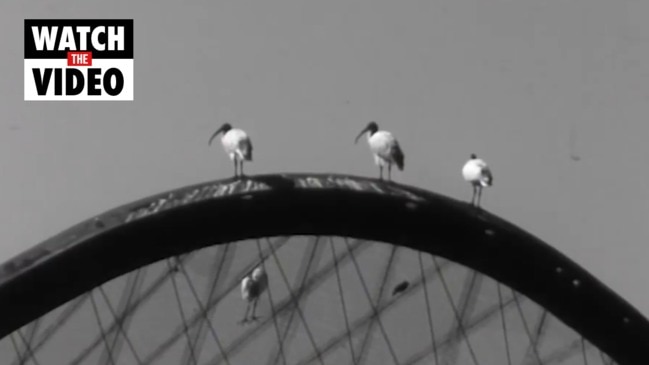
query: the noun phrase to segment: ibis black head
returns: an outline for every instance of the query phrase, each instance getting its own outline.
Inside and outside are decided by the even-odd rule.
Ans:
[[[233,128],[232,127],[229,123],[225,123],[218,129],[217,129],[211,137],[208,143],[208,145],[211,145],[212,140],[219,134],[222,133],[226,133]]]
[[[366,130],[370,131],[372,133],[376,133],[374,132],[378,131],[378,125],[376,122],[372,121],[371,122],[370,121],[366,127]]]
[[[362,130],[356,138],[355,141],[356,144],[358,140],[363,134],[369,132],[371,136],[372,135],[378,131],[378,125],[376,122],[372,121]]]
[[[229,123],[225,123],[219,128],[224,132],[226,132],[233,128],[232,127]]]
[[[476,159],[477,157],[478,156],[474,153],[473,152],[470,156],[471,159]]]

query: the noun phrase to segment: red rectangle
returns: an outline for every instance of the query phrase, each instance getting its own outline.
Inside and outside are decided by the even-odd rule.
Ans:
[[[92,66],[92,52],[88,51],[82,52],[75,52],[71,51],[67,53],[67,66]]]

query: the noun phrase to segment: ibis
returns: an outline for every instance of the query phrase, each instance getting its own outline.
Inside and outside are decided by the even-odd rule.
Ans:
[[[462,173],[464,180],[470,183],[473,189],[471,204],[479,207],[483,188],[486,187],[492,186],[493,182],[493,178],[491,170],[485,161],[477,157],[477,154],[472,153],[469,160],[463,165]]]
[[[240,129],[234,128],[228,123],[225,123],[212,135],[208,143],[210,145],[215,137],[221,133],[224,133],[220,140],[225,151],[234,164],[234,173],[235,177],[243,174],[243,165],[244,161],[252,161],[252,155],[253,149],[251,141],[246,132]]]
[[[254,321],[258,318],[255,315],[257,304],[260,296],[266,289],[268,285],[268,279],[264,269],[260,266],[258,266],[249,274],[244,277],[241,282],[241,291],[242,299],[247,302],[244,316],[240,323],[245,323],[250,320]],[[251,316],[248,317],[249,312],[251,312]]]
[[[368,142],[371,151],[374,157],[375,164],[379,167],[380,175],[380,179],[383,180],[383,168],[387,165],[388,175],[388,180],[391,180],[391,169],[393,164],[397,166],[400,171],[403,171],[404,165],[404,155],[398,142],[391,132],[380,130],[376,122],[372,121],[363,129],[355,139],[355,144],[363,134],[367,134]]]

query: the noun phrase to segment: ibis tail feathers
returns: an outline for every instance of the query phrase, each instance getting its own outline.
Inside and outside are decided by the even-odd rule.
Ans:
[[[400,171],[403,171],[405,164],[405,160],[404,162],[405,157],[398,143],[395,143],[394,147],[393,148],[393,156],[395,164],[396,164]]]
[[[494,185],[493,184],[493,177],[491,172],[489,168],[485,166],[482,170],[482,177],[480,180],[481,185],[485,187]]]
[[[253,159],[253,149],[252,144],[249,144],[249,145],[245,154],[244,155],[245,160],[250,161],[254,160]]]
[[[237,157],[241,160],[250,161],[252,161],[252,150],[253,152],[252,144],[249,142],[241,142],[236,150]]]

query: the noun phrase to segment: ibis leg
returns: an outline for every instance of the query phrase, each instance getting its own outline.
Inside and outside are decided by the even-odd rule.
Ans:
[[[380,180],[383,180],[383,166],[381,165],[379,165],[380,173]]]
[[[479,207],[480,207],[480,204],[482,192],[482,186],[478,186],[478,193],[477,202],[476,206]]]
[[[243,319],[239,321],[239,324],[243,324],[247,322],[248,320],[248,314],[250,307],[250,303],[248,302],[246,306],[246,308]]]
[[[237,166],[237,159],[235,158],[233,159],[234,169],[234,176],[236,177],[238,176],[237,169],[238,171]]]
[[[244,175],[243,170],[243,160],[240,160],[239,163],[239,172],[242,177]]]
[[[255,314],[256,313],[256,309],[258,301],[258,298],[255,298],[253,302],[252,309],[252,314],[250,319],[253,321],[257,320],[257,318]]]
[[[388,164],[388,180],[391,181],[391,164]]]
[[[471,205],[475,205],[475,200],[477,191],[477,187],[476,185],[472,185],[472,194]]]

